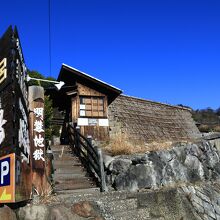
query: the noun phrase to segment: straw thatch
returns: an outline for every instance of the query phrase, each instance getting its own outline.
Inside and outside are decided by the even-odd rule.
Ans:
[[[124,95],[120,95],[115,100],[109,107],[108,112],[110,124],[110,137],[113,137],[123,133],[127,135],[131,141],[132,140],[141,141],[146,143],[157,142],[172,141],[193,140],[201,136],[201,135],[192,118],[190,109],[181,107],[164,104],[145,100]]]

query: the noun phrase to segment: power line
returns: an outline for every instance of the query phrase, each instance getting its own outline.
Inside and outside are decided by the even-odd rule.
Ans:
[[[48,15],[49,29],[49,76],[51,76],[51,65],[52,67],[51,62],[51,4],[50,0],[48,0]]]

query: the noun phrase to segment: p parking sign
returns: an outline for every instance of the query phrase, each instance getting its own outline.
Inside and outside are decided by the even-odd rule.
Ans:
[[[14,153],[0,158],[0,203],[4,203],[13,202],[15,201],[15,155]]]
[[[2,186],[6,186],[10,185],[10,162],[11,158],[10,157],[6,157],[6,158],[0,160],[0,187]]]

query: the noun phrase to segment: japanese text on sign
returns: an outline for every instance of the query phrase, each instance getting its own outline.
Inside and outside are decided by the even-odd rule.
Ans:
[[[1,145],[5,138],[5,131],[3,127],[3,125],[8,121],[4,120],[3,116],[4,114],[4,110],[2,109],[0,109],[0,143]]]
[[[7,75],[7,67],[6,69],[7,65],[7,60],[5,57],[0,63],[0,84],[6,79]]]
[[[20,149],[22,146],[24,150],[24,153],[21,153],[22,158],[22,162],[25,161],[28,163],[29,163],[30,149],[30,143],[28,129],[28,120],[25,112],[24,107],[21,101],[21,99],[19,99],[19,107],[22,114],[22,118],[20,118],[19,127],[20,125],[19,132],[19,145]]]
[[[35,117],[34,126],[35,135],[33,141],[34,139],[34,144],[35,150],[33,154],[33,156],[34,160],[38,161],[40,160],[45,161],[44,156],[44,151],[40,148],[44,148],[44,135],[41,134],[44,132],[43,125],[44,125],[43,120],[44,110],[41,106],[41,108],[34,108],[34,113]]]

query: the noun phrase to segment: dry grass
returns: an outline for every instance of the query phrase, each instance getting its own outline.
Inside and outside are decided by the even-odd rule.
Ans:
[[[214,127],[213,130],[215,132],[220,132],[220,125],[218,125]]]
[[[47,187],[46,188],[41,187],[40,191],[42,192],[40,193],[36,190],[38,189],[34,189],[35,192],[34,193],[33,199],[32,203],[35,204],[44,204],[55,203],[59,201],[56,196],[57,195],[52,194],[53,192],[53,190],[51,186],[47,184]]]
[[[149,143],[144,143],[144,141],[138,140],[130,142],[129,139],[126,134],[120,134],[111,139],[109,144],[105,147],[105,150],[114,156],[119,155],[128,155],[140,153],[145,153],[145,152],[162,150],[171,148],[172,142],[169,141],[165,142],[157,143],[159,142],[154,142],[147,144]]]

